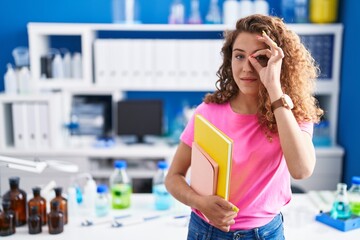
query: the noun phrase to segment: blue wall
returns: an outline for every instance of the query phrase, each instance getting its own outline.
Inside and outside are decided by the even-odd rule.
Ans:
[[[0,91],[3,91],[3,76],[8,62],[14,63],[11,53],[12,49],[18,46],[27,46],[28,42],[26,24],[29,22],[67,22],[90,23],[110,23],[112,18],[111,13],[111,0],[10,0],[0,0]],[[357,15],[360,8],[360,1],[340,1],[340,22],[344,23],[344,31],[342,65],[341,78],[341,91],[339,113],[338,143],[345,148],[346,154],[344,160],[344,182],[350,183],[351,176],[356,175],[360,175],[360,149],[359,144],[360,128],[358,123],[360,118],[360,108],[357,104],[357,96],[359,96],[360,82],[359,72],[357,68],[360,63],[357,58],[360,54],[359,42],[360,36],[358,28],[359,24]],[[173,0],[138,0],[141,6],[140,13],[140,18],[143,23],[166,23],[170,5]],[[280,16],[279,5],[281,1],[275,0],[270,0],[271,14]],[[201,14],[205,16],[208,6],[210,0],[200,0]],[[190,0],[183,0],[188,10],[189,8]],[[224,0],[218,0],[221,4]]]
[[[359,42],[360,38],[359,25],[360,27],[359,20],[360,1],[342,1],[343,5],[340,14],[341,19],[344,25],[343,50],[341,72],[341,82],[339,114],[338,137],[339,144],[345,148],[344,169],[344,181],[350,184],[351,182],[351,177],[355,175],[360,176],[360,110],[359,101],[360,77],[359,66],[360,62],[357,57],[360,56],[360,51]]]

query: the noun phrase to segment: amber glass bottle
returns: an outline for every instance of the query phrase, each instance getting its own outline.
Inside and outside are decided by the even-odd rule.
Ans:
[[[45,198],[41,197],[40,193],[41,191],[42,190],[38,187],[36,187],[32,189],[33,191],[33,198],[29,200],[28,205],[28,210],[29,214],[28,214],[30,217],[31,209],[31,208],[35,206],[37,207],[39,216],[41,217],[42,225],[46,225],[47,221],[47,215],[46,202]]]
[[[20,181],[19,177],[11,177],[10,179],[9,177],[10,190],[4,194],[3,199],[6,201],[10,201],[10,209],[12,209],[13,210],[15,214],[16,226],[21,226],[26,224],[27,218],[26,203],[27,205],[27,196],[26,192],[20,189],[19,186],[19,181]]]
[[[60,210],[60,205],[59,201],[51,201],[51,210],[49,214],[48,215],[48,229],[50,234],[58,234],[62,232],[63,232],[64,226],[64,215]]]
[[[39,210],[37,206],[32,206],[29,214],[28,223],[29,234],[37,234],[42,232],[42,221],[38,210]]]
[[[14,234],[16,230],[15,227],[15,217],[14,213],[10,208],[10,203],[9,201],[5,201],[2,203],[3,209],[2,213],[1,211],[0,214],[0,236],[8,236]]]
[[[64,223],[67,224],[68,222],[68,207],[67,200],[66,198],[62,196],[62,189],[61,187],[58,187],[54,188],[54,189],[56,197],[51,200],[50,205],[51,207],[53,202],[59,202],[59,208],[62,213],[63,213],[64,217]]]

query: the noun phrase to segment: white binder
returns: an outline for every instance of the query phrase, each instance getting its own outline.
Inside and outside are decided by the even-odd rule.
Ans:
[[[13,128],[14,142],[14,144],[15,148],[24,149],[28,147],[27,128],[27,116],[26,103],[22,102],[14,102],[12,105]]]
[[[49,107],[47,103],[43,102],[39,102],[37,105],[37,114],[39,121],[38,120],[38,125],[39,145],[42,148],[50,147],[50,126],[49,120],[50,122],[49,113]]]

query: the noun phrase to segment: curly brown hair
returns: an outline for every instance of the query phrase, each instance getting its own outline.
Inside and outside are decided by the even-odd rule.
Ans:
[[[268,36],[283,50],[285,56],[283,59],[280,79],[283,92],[289,95],[293,101],[295,106],[292,110],[295,117],[298,122],[311,122],[318,123],[324,111],[318,106],[318,102],[314,96],[315,81],[319,73],[319,69],[310,53],[301,42],[300,38],[296,33],[289,29],[281,19],[277,17],[255,14],[241,19],[237,21],[235,30],[224,31],[224,35],[225,41],[221,50],[223,58],[222,64],[217,72],[218,79],[216,83],[216,91],[205,96],[204,103],[216,103],[221,104],[227,102],[238,94],[239,89],[233,77],[231,63],[233,45],[238,35],[242,32],[255,33],[260,35],[264,30]],[[261,83],[258,95],[259,95],[258,115],[259,123],[264,127],[266,132],[276,133],[277,129],[276,120],[274,114],[271,110],[271,102],[269,96],[265,87]]]

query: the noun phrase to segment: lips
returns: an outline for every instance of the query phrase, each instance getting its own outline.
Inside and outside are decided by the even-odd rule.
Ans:
[[[250,77],[241,77],[240,80],[250,82],[256,81],[257,79],[258,78]]]

